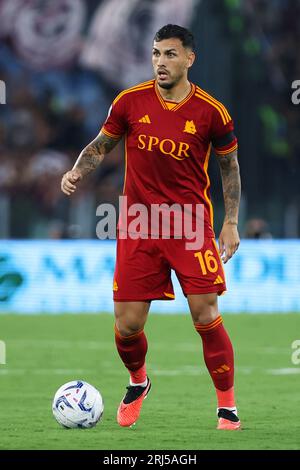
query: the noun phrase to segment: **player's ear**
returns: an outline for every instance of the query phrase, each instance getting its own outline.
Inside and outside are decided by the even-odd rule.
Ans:
[[[190,68],[193,64],[195,60],[195,53],[193,51],[189,51],[188,53],[187,60],[187,67]]]

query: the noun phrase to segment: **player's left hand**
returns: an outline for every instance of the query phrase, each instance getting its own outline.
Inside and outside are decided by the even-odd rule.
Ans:
[[[219,238],[219,252],[222,259],[225,264],[233,255],[237,250],[240,244],[240,240],[238,232],[237,225],[235,224],[224,222]]]

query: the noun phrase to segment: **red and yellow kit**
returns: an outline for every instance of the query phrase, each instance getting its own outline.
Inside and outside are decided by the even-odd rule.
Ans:
[[[191,83],[191,92],[183,101],[176,103],[164,100],[160,94],[155,80],[151,80],[121,92],[114,100],[107,119],[102,128],[103,133],[116,139],[125,134],[125,147],[126,169],[123,195],[127,197],[127,206],[138,203],[150,208],[154,204],[180,205],[191,204],[192,212],[198,203],[204,206],[204,244],[200,251],[184,251],[184,239],[155,240],[147,239],[131,240],[133,239],[118,240],[117,262],[114,283],[114,300],[135,300],[172,298],[173,291],[170,282],[170,270],[175,270],[185,294],[194,293],[221,292],[226,289],[222,263],[218,255],[214,239],[213,222],[213,210],[210,198],[210,182],[207,170],[212,145],[216,154],[223,155],[231,152],[237,148],[237,140],[233,132],[233,122],[226,108],[218,101],[199,87]]]

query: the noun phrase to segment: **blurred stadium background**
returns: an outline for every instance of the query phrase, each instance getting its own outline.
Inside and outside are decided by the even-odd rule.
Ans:
[[[163,23],[172,22],[186,25],[194,31],[197,42],[197,60],[191,72],[191,78],[225,103],[234,117],[239,143],[239,157],[242,179],[242,198],[239,230],[243,239],[239,254],[228,265],[228,285],[231,293],[222,299],[223,311],[300,311],[300,303],[297,288],[300,277],[300,246],[297,242],[289,243],[288,239],[298,239],[300,230],[299,163],[300,146],[299,127],[299,106],[292,103],[292,82],[300,77],[300,57],[295,46],[300,34],[299,22],[300,4],[298,0],[267,1],[261,0],[216,0],[211,2],[198,0],[138,0],[65,0],[45,1],[1,0],[0,5],[0,78],[6,85],[7,105],[0,105],[0,241],[0,310],[29,312],[54,311],[111,311],[111,281],[114,265],[114,246],[109,242],[71,244],[71,240],[96,240],[96,207],[102,202],[111,202],[118,207],[118,197],[122,190],[124,170],[122,144],[114,151],[71,199],[66,198],[59,190],[61,176],[74,162],[82,148],[98,134],[112,100],[120,90],[152,77],[150,54],[153,34]],[[220,231],[223,214],[223,205],[220,176],[215,159],[211,158],[210,170],[216,234]],[[177,285],[178,304],[155,305],[157,311],[182,311],[185,305]],[[61,299],[44,299],[48,281],[52,289],[61,291]],[[21,242],[7,243],[7,239],[32,240],[30,244]],[[36,280],[38,276],[45,280],[43,286],[37,286]],[[249,244],[246,239],[261,240]],[[57,240],[69,240],[67,246]],[[75,285],[82,285],[81,294]]]
[[[165,23],[177,23],[191,28],[197,41],[197,59],[189,78],[224,102],[234,119],[239,143],[239,158],[242,180],[242,196],[240,220],[241,248],[226,267],[229,291],[220,301],[221,312],[228,313],[229,325],[235,325],[229,313],[244,313],[248,329],[243,331],[243,321],[238,320],[240,338],[244,338],[250,349],[262,351],[273,347],[272,368],[279,364],[282,370],[293,370],[289,379],[293,388],[298,370],[291,362],[291,342],[299,336],[298,319],[287,315],[285,341],[279,341],[278,330],[281,320],[266,321],[261,314],[300,313],[299,283],[300,279],[300,198],[299,185],[300,127],[300,106],[292,102],[292,82],[300,79],[300,56],[296,46],[300,39],[300,0],[294,0],[47,0],[0,0],[0,79],[6,88],[6,105],[1,95],[0,121],[0,312],[4,314],[57,314],[55,322],[65,313],[85,313],[112,312],[111,293],[115,254],[115,242],[96,240],[96,208],[102,202],[112,202],[117,206],[122,191],[124,170],[121,144],[104,161],[100,168],[82,184],[74,197],[68,199],[60,191],[61,175],[72,166],[82,148],[98,134],[112,100],[120,90],[152,77],[151,62],[152,35]],[[12,315],[3,315],[1,338],[7,342],[8,358],[10,339],[19,350],[10,357],[19,371],[18,359],[31,343],[36,345],[32,353],[44,358],[42,316],[28,319],[28,330],[21,316],[17,322]],[[216,235],[220,230],[223,214],[223,203],[219,171],[213,156],[210,166]],[[188,308],[175,280],[176,302],[156,302],[151,309],[158,313],[184,313]],[[59,348],[54,320],[45,344]],[[75,372],[53,379],[53,393],[60,381],[72,380]],[[78,315],[78,335],[86,321],[96,324],[91,318]],[[17,371],[7,386],[8,397],[15,380],[24,381]],[[26,446],[12,437],[6,448]],[[39,366],[30,358],[24,370]],[[99,335],[110,334],[110,330],[102,329],[99,319]],[[0,369],[5,375],[11,366],[9,362]],[[40,343],[34,343],[35,324]],[[97,384],[96,367],[94,375],[86,375]],[[48,385],[41,372],[45,395]],[[83,327],[82,332],[88,342],[89,332]],[[252,344],[246,337],[251,330]],[[275,394],[276,388],[273,382],[269,384]],[[256,351],[257,364],[262,359]]]

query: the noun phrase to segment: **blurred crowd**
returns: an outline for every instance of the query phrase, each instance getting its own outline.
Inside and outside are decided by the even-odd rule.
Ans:
[[[6,93],[9,98],[9,106],[0,106],[0,200],[2,233],[6,232],[14,238],[49,238],[94,237],[91,219],[95,222],[96,201],[111,200],[115,202],[122,188],[121,181],[123,175],[119,172],[121,159],[120,150],[113,153],[90,179],[80,185],[80,189],[71,202],[60,192],[60,182],[62,174],[71,168],[84,146],[96,136],[107,114],[110,104],[112,91],[105,93],[99,77],[94,73],[78,68],[73,68],[65,71],[30,73],[19,63],[8,46],[2,45],[0,66],[1,78],[6,84]],[[5,217],[5,208],[10,214]],[[8,226],[4,227],[5,220]]]
[[[242,155],[248,160],[244,167],[244,190],[247,184],[248,217],[260,218],[266,217],[276,237],[296,238],[300,233],[300,194],[299,190],[300,154],[300,106],[292,102],[293,82],[300,79],[300,56],[296,46],[300,39],[300,0],[222,0],[223,13],[226,17],[226,29],[235,45],[236,77],[235,87],[239,89],[240,105],[239,121],[247,121],[248,138],[243,129],[245,146]],[[253,200],[250,209],[249,200]],[[252,144],[255,139],[258,143]]]
[[[253,57],[253,68],[248,72],[252,75],[254,83],[260,85],[264,96],[263,103],[260,107],[260,118],[264,131],[264,144],[271,155],[279,157],[287,157],[295,160],[295,155],[299,155],[300,151],[299,118],[299,108],[291,103],[292,90],[291,85],[294,80],[300,79],[300,55],[296,46],[300,40],[300,0],[224,0],[228,15],[230,32],[242,38],[240,45],[244,53]],[[264,69],[264,78],[261,76]]]
[[[7,93],[7,106],[0,105],[0,238],[36,238],[95,237],[96,215],[96,204],[109,201],[117,205],[119,195],[122,191],[124,171],[121,145],[105,159],[99,170],[81,184],[78,192],[69,200],[60,192],[60,180],[63,173],[71,167],[84,146],[96,136],[107,115],[112,100],[120,89],[147,79],[151,72],[150,51],[154,31],[167,22],[188,24],[194,13],[199,0],[110,0],[0,0],[0,80],[5,81]]]
[[[77,64],[47,71],[30,69],[18,56],[11,43],[4,38],[0,43],[0,79],[5,82],[9,106],[0,106],[0,209],[1,213],[0,238],[50,238],[95,237],[96,205],[102,202],[112,202],[117,206],[118,196],[122,191],[124,170],[121,144],[103,163],[98,171],[81,184],[78,193],[70,200],[63,195],[59,189],[62,174],[72,167],[82,148],[96,136],[107,114],[111,101],[118,90],[109,87],[108,83],[99,72],[88,70]],[[261,125],[265,160],[275,157],[284,161],[285,168],[289,168],[291,182],[297,169],[300,151],[299,108],[291,103],[291,82],[300,78],[300,58],[296,45],[300,38],[300,0],[222,0],[223,15],[226,11],[231,40],[238,36],[241,40],[235,42],[241,53],[253,58],[253,67],[247,69],[253,87],[257,86],[256,93],[261,93],[258,109]],[[270,235],[268,224],[259,218],[244,224],[244,236],[257,238],[259,233]],[[298,204],[297,198],[296,194],[292,196]]]
[[[279,92],[285,89],[290,78],[299,76],[300,72],[300,58],[295,47],[300,38],[300,24],[299,20],[300,10],[300,4],[299,0],[274,0],[271,2],[267,0],[242,0],[238,2],[232,2],[230,0],[226,3],[239,4],[240,10],[243,15],[246,29],[248,35],[249,47],[251,42],[253,48],[261,52],[268,65],[270,73],[270,80],[273,85]]]

